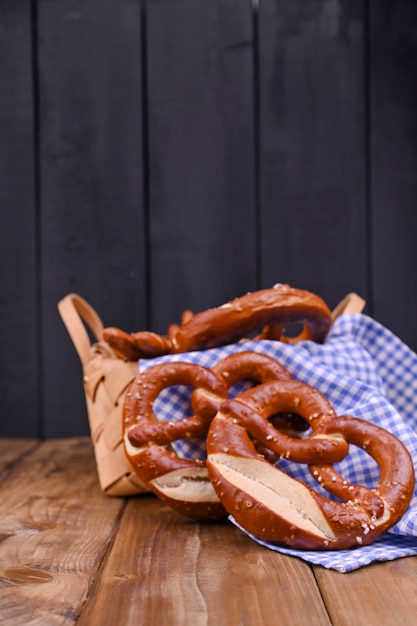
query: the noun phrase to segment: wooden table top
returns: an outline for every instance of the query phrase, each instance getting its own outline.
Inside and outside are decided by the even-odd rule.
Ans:
[[[89,438],[44,441],[0,439],[1,498],[0,561],[0,624],[9,626],[62,624],[136,626],[140,625],[233,626],[272,624],[289,626],[369,625],[415,624],[417,617],[417,556],[373,565],[345,574],[306,564],[300,559],[279,554],[258,545],[229,523],[201,524],[177,515],[151,495],[128,498],[111,498],[101,492],[97,480],[93,450]]]

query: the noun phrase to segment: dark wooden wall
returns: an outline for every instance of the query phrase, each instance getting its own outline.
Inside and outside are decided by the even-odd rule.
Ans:
[[[317,292],[333,307],[348,291],[356,291],[367,300],[367,311],[417,350],[417,284],[413,276],[417,265],[417,2],[405,0],[260,0],[259,9],[249,0],[2,0],[0,6],[0,202],[2,238],[0,257],[0,436],[51,436],[87,434],[88,426],[78,358],[57,311],[57,302],[70,291],[78,292],[94,306],[106,324],[130,330],[151,329],[161,333],[186,307],[198,311],[249,291],[282,282]]]

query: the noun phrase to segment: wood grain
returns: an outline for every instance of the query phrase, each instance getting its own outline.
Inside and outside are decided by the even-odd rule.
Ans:
[[[91,443],[86,439],[69,439],[64,441],[56,440],[41,444],[8,474],[0,486],[0,513],[1,519],[0,552],[0,622],[9,626],[71,624],[75,622],[99,569],[118,522],[124,503],[123,499],[109,499],[101,493],[97,481]],[[18,455],[22,453],[22,446],[10,443]]]
[[[195,626],[226,624],[232,625],[273,623],[280,625],[297,624],[322,626],[329,623],[321,597],[309,567],[301,561],[280,555],[259,546],[230,524],[199,524],[175,514],[151,495],[129,501],[113,547],[99,582],[94,589],[78,622],[80,626],[97,622],[109,626],[117,622],[129,626],[137,624],[178,626],[188,624]]]
[[[346,575],[328,571],[322,568],[314,568],[314,572],[331,619],[334,626],[367,626],[371,625],[388,626],[401,623],[405,625],[414,624],[417,612],[417,597],[415,591],[417,583],[417,557],[408,557],[381,564],[374,564]]]
[[[45,441],[0,440],[0,622],[8,626],[107,625],[122,624],[126,626],[168,624],[174,626],[212,626],[274,623],[278,626],[390,626],[394,623],[414,624],[416,612],[417,557],[407,557],[390,562],[376,563],[347,574],[309,565],[300,559],[282,555],[257,544],[230,523],[197,523],[176,514],[151,494],[128,499],[105,497],[99,490],[92,446],[87,438]]]
[[[36,448],[39,444],[38,440],[28,439],[13,439],[10,438],[6,439],[0,439],[0,478],[4,480],[5,473],[10,471],[13,466],[21,461],[28,453]]]

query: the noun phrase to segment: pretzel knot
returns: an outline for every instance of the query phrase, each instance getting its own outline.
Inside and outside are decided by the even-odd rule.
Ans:
[[[291,379],[290,375],[276,360],[263,355],[245,351],[227,357],[214,366],[212,370],[202,366],[184,362],[174,362],[155,365],[137,376],[127,392],[123,412],[124,447],[127,456],[134,470],[150,489],[176,511],[191,518],[202,520],[224,518],[227,514],[209,480],[205,460],[185,458],[178,456],[171,445],[174,441],[182,439],[201,438],[205,440],[211,421],[227,398],[229,389],[238,381],[248,380],[255,384],[278,379]],[[180,384],[195,388],[191,395],[191,404],[194,414],[190,417],[159,422],[153,410],[154,401],[165,388]]]
[[[306,290],[296,289],[284,284],[278,284],[271,288],[247,293],[220,306],[208,309],[194,315],[191,311],[185,310],[182,315],[180,324],[170,324],[165,337],[150,331],[141,331],[130,334],[116,327],[108,327],[103,330],[103,338],[120,358],[131,360],[156,357],[161,355],[207,349],[236,342],[259,331],[253,338],[275,340],[292,343],[305,339],[323,343],[331,325],[331,313],[327,305],[319,296]],[[298,336],[291,338],[285,335],[286,326],[293,323],[302,325],[302,330]]]
[[[409,505],[414,487],[414,468],[409,454],[404,446],[395,436],[379,427],[350,416],[336,417],[331,406],[319,392],[302,383],[292,382],[274,382],[262,385],[222,404],[221,409],[212,421],[207,438],[207,466],[213,486],[225,508],[241,527],[260,539],[300,549],[343,549],[371,543],[400,519]],[[380,469],[380,479],[372,490],[360,485],[349,484],[331,465],[343,459],[348,452],[349,443],[360,447],[375,459]],[[307,463],[312,474],[319,484],[341,502],[325,496],[271,464],[256,449],[254,440],[260,441],[277,455],[301,463]],[[289,438],[274,429],[269,420],[274,411],[295,410],[304,417],[311,427],[310,438],[298,440]]]

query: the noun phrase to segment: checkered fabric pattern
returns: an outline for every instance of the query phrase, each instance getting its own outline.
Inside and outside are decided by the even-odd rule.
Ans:
[[[251,350],[272,356],[284,365],[295,378],[319,389],[331,401],[338,415],[351,415],[374,423],[390,431],[406,445],[417,467],[417,355],[390,331],[368,316],[361,314],[341,315],[336,321],[323,345],[306,340],[294,345],[273,341],[248,341],[209,350],[167,356],[139,362],[140,371],[163,361],[186,361],[210,367],[226,356],[237,351]],[[301,558],[311,563],[345,572],[351,571],[375,561],[382,561],[417,554],[417,488],[410,505],[404,517],[374,544],[341,551],[299,551],[276,546],[262,541],[250,535],[257,542],[273,550]],[[378,480],[379,469],[375,461],[361,449],[350,445],[350,454],[335,467],[349,482],[360,483],[372,488]],[[154,410],[158,419],[177,419],[192,414],[190,407],[190,388],[181,385],[165,389],[155,401]],[[194,458],[205,458],[204,440],[187,441],[175,442],[178,455]],[[292,476],[320,490],[305,466],[281,459],[279,466]],[[245,387],[241,382],[233,387],[232,394],[238,393]]]

